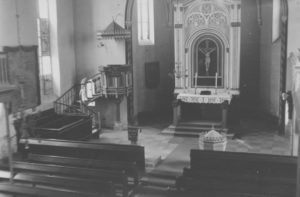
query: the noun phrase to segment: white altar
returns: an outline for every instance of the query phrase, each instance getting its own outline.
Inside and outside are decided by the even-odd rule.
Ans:
[[[232,98],[239,95],[240,77],[240,37],[241,27],[240,23],[241,17],[241,0],[180,0],[174,2],[174,31],[175,63],[174,67],[175,83],[173,109],[173,124],[178,125],[181,120],[181,111],[182,103],[196,103],[200,105],[211,104],[220,104],[225,110],[222,110],[222,128],[226,128],[226,123],[227,109],[224,105],[228,106],[231,102]]]

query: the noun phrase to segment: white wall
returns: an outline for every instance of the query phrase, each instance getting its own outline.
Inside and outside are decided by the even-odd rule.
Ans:
[[[59,58],[60,78],[60,86],[61,88],[60,93],[62,94],[66,91],[71,87],[72,87],[75,82],[76,72],[75,54],[74,33],[73,8],[73,0],[57,0],[57,27]]]
[[[125,41],[105,40],[103,41],[104,45],[103,47],[97,47],[99,43],[96,38],[96,32],[100,30],[104,30],[112,21],[115,17],[117,23],[124,27],[124,19],[125,5],[126,1],[122,0],[74,0],[74,19],[75,41],[76,66],[77,78],[77,82],[84,77],[93,76],[98,70],[98,66],[102,65],[106,66],[108,64],[126,64],[125,55]]]
[[[75,82],[76,74],[75,51],[74,48],[75,47],[74,40],[74,31],[73,8],[73,0],[65,0],[61,1],[57,0],[50,0],[49,6],[51,11],[50,14],[51,30],[50,34],[51,40],[52,67],[53,72],[54,92],[56,96],[62,95],[65,91],[72,87]]]
[[[0,49],[1,51],[3,46],[16,46],[20,44],[23,45],[37,45],[38,41],[37,37],[37,33],[36,16],[37,18],[36,0],[19,0],[15,1],[11,0],[0,0]],[[17,21],[16,14],[18,9],[19,21]],[[19,26],[17,25],[19,22]],[[18,37],[19,34],[19,39]]]

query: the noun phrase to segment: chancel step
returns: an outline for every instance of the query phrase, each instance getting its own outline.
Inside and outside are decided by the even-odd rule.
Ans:
[[[178,126],[196,127],[211,127],[209,128],[215,127],[217,128],[222,126],[222,123],[221,122],[207,121],[184,121],[180,122]]]
[[[203,132],[211,130],[213,128],[210,126],[182,126],[180,125],[175,127],[175,131],[191,131],[196,132],[200,133],[198,132]],[[219,127],[214,127],[215,130],[220,130],[223,128]]]
[[[212,129],[214,129],[218,131],[226,132],[228,131],[227,129],[223,129],[221,123],[215,122],[198,122],[194,121],[196,122],[182,122],[177,125],[171,125],[166,129],[163,131],[161,132],[164,134],[168,134],[180,136],[200,136],[198,135],[202,132],[206,132]]]
[[[175,180],[174,178],[170,179],[170,177],[166,177],[164,176],[160,177],[156,176],[151,176],[151,174],[149,174],[141,179],[140,181],[142,185],[151,186],[153,186],[163,188],[174,188],[175,186]]]

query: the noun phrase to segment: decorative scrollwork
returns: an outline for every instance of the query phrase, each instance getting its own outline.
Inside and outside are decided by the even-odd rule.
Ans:
[[[203,5],[200,11],[205,15],[208,15],[212,13],[214,5],[213,7],[212,4],[203,4]]]
[[[197,27],[207,25],[219,26],[222,25],[227,25],[228,23],[227,15],[224,9],[218,6],[211,3],[207,3],[203,4],[196,10],[189,15],[187,19],[187,26]]]
[[[217,25],[215,26],[225,25],[227,24],[227,20],[225,15],[222,13],[216,13],[212,14],[209,18],[208,23],[210,25]]]
[[[206,24],[206,21],[203,15],[201,14],[195,14],[191,15],[188,19],[188,25],[191,25],[195,27],[201,26]]]

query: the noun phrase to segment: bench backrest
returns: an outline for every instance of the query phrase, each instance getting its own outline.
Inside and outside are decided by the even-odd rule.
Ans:
[[[135,145],[123,145],[119,144],[99,143],[84,142],[80,141],[59,140],[37,139],[31,138],[29,139],[24,139],[20,140],[24,151],[27,150],[31,153],[45,155],[54,155],[66,157],[73,157],[77,158],[113,161],[128,162],[135,162],[137,165],[140,171],[145,171],[145,156],[144,147]]]
[[[87,178],[103,180],[111,181],[115,183],[127,184],[127,177],[123,171],[121,172],[98,169],[93,169],[74,167],[68,167],[59,165],[47,164],[41,164],[25,162],[14,162],[12,166],[17,172],[20,171],[24,171],[41,172],[49,174],[60,175],[72,176],[74,177]]]
[[[67,197],[81,197],[83,196],[88,197],[97,197],[102,196],[98,194],[100,193],[92,193],[75,191],[59,189],[53,189],[39,188],[26,186],[14,185],[7,183],[0,183],[0,192],[3,193],[1,192],[8,194],[21,195],[35,197],[33,196],[46,197],[60,196]]]
[[[78,167],[91,168],[97,169],[118,170],[125,170],[125,171],[128,175],[132,176],[136,179],[138,179],[139,174],[137,166],[135,162],[117,162],[101,160],[87,159],[76,158],[70,157],[55,156],[49,155],[42,155],[29,153],[27,158],[26,161],[38,163],[49,164],[54,164],[68,166]]]
[[[80,190],[89,191],[98,191],[104,193],[106,193],[113,197],[114,193],[114,187],[112,182],[103,181],[97,180],[93,180],[86,178],[86,179],[61,176],[53,175],[38,174],[24,173],[17,173],[14,177],[14,182],[28,183],[36,185],[42,185],[60,187],[58,188],[76,189],[80,188]]]
[[[199,150],[191,150],[190,155],[190,164],[191,170],[199,171],[204,170],[216,170],[232,172],[236,172],[250,174],[254,173],[264,175],[291,177],[296,178],[297,161],[296,157],[288,156],[273,155],[263,154],[243,153],[231,152],[211,151]]]

